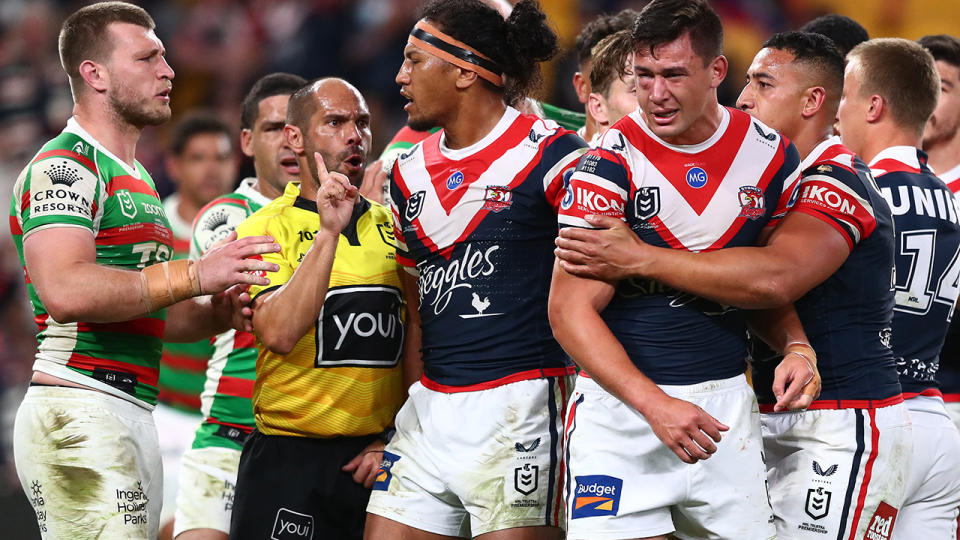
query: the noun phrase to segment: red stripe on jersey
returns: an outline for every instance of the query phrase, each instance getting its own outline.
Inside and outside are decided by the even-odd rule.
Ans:
[[[209,423],[231,427],[233,427],[241,430],[248,434],[249,434],[256,425],[247,425],[231,423],[222,421],[214,417],[208,417],[205,421],[205,423]]]
[[[794,210],[807,209],[823,213],[835,220],[850,224],[858,229],[860,240],[867,238],[877,226],[876,219],[857,199],[828,182],[814,178],[805,181],[801,187],[801,192],[794,206]]]
[[[516,382],[536,379],[548,377],[560,377],[574,374],[576,370],[575,366],[543,369],[534,369],[520,372],[490,381],[464,386],[458,386],[444,385],[436,382],[429,379],[425,374],[421,376],[421,384],[428,389],[439,392],[448,393],[469,392],[493,388]]]
[[[554,514],[554,521],[559,523],[559,512],[560,506],[559,502],[565,487],[562,483],[565,479],[566,451],[566,447],[569,443],[570,432],[575,418],[577,406],[577,401],[573,401],[570,407],[570,411],[564,422],[564,430],[563,441],[564,449],[561,455],[559,474],[561,485],[558,491],[558,498]]]
[[[933,388],[928,388],[919,393],[913,392],[907,392],[903,393],[903,397],[905,400],[920,396],[931,397],[943,397],[943,395],[939,389]]]
[[[44,331],[48,328],[47,322],[49,315],[45,313],[34,316],[34,320],[37,325],[40,333]]]
[[[801,208],[796,208],[790,211],[811,216],[827,224],[837,231],[843,238],[847,244],[850,251],[854,250],[854,242],[848,230],[843,227],[824,213],[820,211],[803,207]]]
[[[160,364],[173,369],[195,373],[205,373],[208,359],[207,357],[198,357],[172,353],[168,351],[163,351]]]
[[[138,382],[144,384],[155,387],[158,383],[159,373],[159,369],[143,366],[139,366],[131,363],[93,357],[72,353],[67,363],[68,367],[90,371],[92,372],[96,368],[101,368],[119,372],[131,374],[136,376]]]
[[[416,224],[414,228],[416,236],[430,252],[438,252],[438,248],[433,242],[423,231],[423,227],[419,223],[419,216],[410,223]],[[401,173],[398,160],[394,165],[393,172],[394,183],[398,186],[405,200],[409,200],[412,195]],[[409,267],[414,267],[415,263],[413,260],[400,256],[398,252],[397,260],[399,264]],[[433,136],[439,138],[439,133]],[[409,248],[410,242],[405,242]],[[396,229],[401,231],[402,235],[402,229]]]
[[[957,193],[958,190],[960,190],[960,178],[958,178],[948,183],[947,186],[953,193]]]
[[[167,228],[152,222],[150,223],[133,223],[122,226],[100,230],[95,240],[97,245],[122,245],[140,243],[150,241],[154,241],[169,246],[173,243],[173,233]]]
[[[233,350],[248,348],[251,348],[255,346],[256,337],[253,333],[236,331],[234,337],[234,341]]]
[[[66,157],[79,162],[96,175],[97,173],[97,168],[94,162],[87,157],[69,150],[58,149],[56,150],[52,150],[39,154],[32,163],[36,163],[42,160],[52,157]]]
[[[851,532],[848,540],[854,540],[858,527],[859,520],[862,512],[865,499],[869,486],[872,474],[872,469],[878,454],[878,448],[879,430],[876,425],[875,410],[871,408],[868,412],[870,418],[871,432],[871,451],[865,466],[865,471],[864,473],[853,519],[851,523]]]
[[[960,393],[943,393],[942,396],[945,402],[960,402]]]
[[[588,215],[599,215],[621,219],[625,216],[625,208],[626,202],[620,194],[603,188],[588,181],[573,179],[567,191],[573,194],[573,200],[568,208],[563,210],[564,215],[584,219]]]
[[[161,319],[146,317],[123,322],[111,323],[77,323],[77,330],[81,332],[97,332],[120,333],[137,335],[162,339],[165,327],[165,321]]]
[[[681,241],[672,234],[660,218],[659,216],[655,216],[647,221],[654,227],[654,231],[669,245],[674,249],[689,250]]]
[[[253,380],[246,379],[222,375],[217,388],[217,393],[220,394],[249,399],[252,399],[254,384]]]
[[[538,120],[533,117],[520,115],[514,121],[495,141],[475,153],[460,160],[449,159],[442,154],[439,147],[441,138],[438,133],[426,140],[422,145],[425,168],[433,185],[436,195],[448,215],[467,192],[465,188],[474,182],[489,168],[491,164],[512,148],[516,147],[523,139],[528,137],[533,124]],[[463,175],[462,183],[453,189],[448,189],[446,184],[449,178],[458,172]],[[542,153],[543,144],[539,149]]]
[[[728,126],[718,141],[708,148],[694,155],[677,151],[664,145],[650,137],[636,122],[624,122],[621,127],[628,139],[637,146],[647,159],[676,190],[697,214],[701,215],[714,196],[737,155],[752,121],[749,115],[741,111],[728,108],[729,112],[729,122]],[[694,167],[699,167],[706,172],[708,179],[705,185],[699,188],[692,187],[687,181],[687,173]]]
[[[179,254],[184,253],[189,253],[190,249],[190,240],[174,237],[172,244],[174,252]]]
[[[15,215],[11,215],[9,218],[9,226],[12,235],[22,235],[22,229],[20,225],[19,221]]]
[[[851,165],[856,154],[840,143],[829,146],[811,166],[811,168],[816,167],[821,165],[838,166],[854,174],[857,174],[856,169],[836,159],[838,156],[849,156]]]
[[[883,170],[884,174],[892,172],[900,172],[915,173],[919,174],[921,170],[893,158],[885,158],[887,159],[882,159],[870,166],[871,170]]]
[[[201,398],[197,395],[183,393],[164,388],[158,391],[158,401],[169,404],[183,406],[192,409],[200,409],[202,405]]]
[[[107,185],[107,192],[108,196],[113,196],[118,190],[125,189],[133,193],[137,193],[154,196],[159,200],[159,195],[152,187],[143,180],[134,177],[129,175],[120,175],[112,178]]]
[[[22,194],[21,199],[21,209],[20,207],[21,212],[27,211],[25,210],[30,207],[30,190],[28,189]]]
[[[818,400],[813,402],[808,408],[808,410],[828,410],[851,409],[872,409],[881,408],[897,404],[903,402],[903,394],[899,394],[880,400]],[[761,412],[768,413],[773,412],[774,404],[761,404],[760,407]]]

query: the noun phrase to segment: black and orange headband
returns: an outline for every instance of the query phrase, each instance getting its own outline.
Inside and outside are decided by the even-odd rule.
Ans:
[[[467,70],[475,72],[482,78],[499,87],[503,87],[503,80],[502,71],[497,63],[470,46],[444,33],[426,21],[420,20],[411,32],[408,41],[419,48],[423,49],[447,62]]]

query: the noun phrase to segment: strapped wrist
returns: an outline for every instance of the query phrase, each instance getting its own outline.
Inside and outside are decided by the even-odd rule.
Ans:
[[[200,279],[199,268],[196,262],[184,259],[151,265],[143,269],[140,273],[142,296],[148,313],[167,307],[177,302],[202,294]]]

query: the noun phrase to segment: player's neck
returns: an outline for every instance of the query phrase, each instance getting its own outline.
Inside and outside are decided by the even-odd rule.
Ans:
[[[98,107],[88,103],[76,103],[73,112],[76,122],[99,143],[130,167],[135,167],[136,146],[142,131],[141,127],[133,126],[125,121],[114,111],[107,107]]]
[[[282,190],[278,190],[274,185],[265,179],[265,176],[256,170],[256,165],[255,163],[256,181],[253,183],[252,188],[259,192],[265,197],[272,200],[282,195]]]
[[[873,129],[869,130],[860,153],[861,159],[868,164],[883,150],[896,146],[909,146],[921,148],[922,134],[910,129],[906,129],[890,122],[875,125]]]
[[[795,134],[785,134],[796,147],[801,158],[801,160],[806,159],[815,148],[826,140],[833,136],[833,129],[832,122],[821,122],[815,123],[811,122],[801,126]]]
[[[928,162],[930,167],[937,173],[942,173],[950,170],[960,164],[960,130],[958,130],[951,139],[937,143],[923,148],[929,158]]]
[[[473,96],[473,99],[462,101],[456,112],[452,121],[443,126],[444,131],[445,145],[451,149],[458,149],[468,147],[482,139],[494,129],[504,115],[506,107],[500,96],[487,91]]]
[[[596,120],[587,110],[586,115],[585,126],[585,130],[583,139],[588,142],[597,134],[600,129]]]

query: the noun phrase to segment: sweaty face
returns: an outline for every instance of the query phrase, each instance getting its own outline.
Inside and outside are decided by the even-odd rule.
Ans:
[[[106,29],[114,46],[111,56],[105,64],[109,79],[107,94],[108,101],[113,110],[127,123],[139,127],[162,124],[171,118],[170,95],[174,73],[164,58],[165,51],[161,42],[152,30],[129,23],[111,23]]]
[[[408,114],[408,126],[415,130],[424,131],[443,125],[449,111],[451,100],[456,90],[455,81],[457,70],[449,63],[411,44],[407,44],[404,53],[404,60],[395,79],[400,88],[400,93],[410,102],[403,108]]]
[[[850,59],[847,64],[845,71],[843,90],[837,114],[837,125],[843,144],[855,153],[862,156],[866,139],[867,125],[866,117],[869,109],[870,101],[869,96],[860,96],[859,68],[860,62],[856,59]]]
[[[796,127],[800,118],[803,96],[808,87],[800,67],[792,63],[795,57],[791,52],[773,48],[764,48],[758,52],[747,72],[747,81],[737,101],[737,106],[762,122],[784,134],[789,138],[795,138],[797,131]]]
[[[262,99],[258,105],[258,113],[252,128],[243,132],[242,137],[245,153],[253,158],[257,177],[268,185],[273,192],[265,195],[280,196],[288,182],[299,180],[299,165],[296,155],[287,143],[284,133],[284,128],[289,95],[277,95]]]
[[[638,101],[644,121],[654,134],[671,144],[694,144],[704,141],[712,135],[716,128],[703,116],[716,106],[716,90],[726,73],[726,63],[722,56],[711,59],[704,66],[704,60],[695,53],[687,33],[672,42],[655,47],[652,55],[649,47],[642,47],[634,54],[634,63]]]
[[[934,113],[926,125],[923,137],[923,144],[924,148],[952,139],[960,128],[960,67],[938,60],[936,65],[941,81],[941,95]]]
[[[318,170],[313,155],[315,151],[322,155],[327,170],[340,172],[349,178],[352,184],[359,187],[363,178],[364,166],[371,143],[370,114],[364,99],[355,88],[346,85],[339,81],[333,80],[320,86],[317,91],[318,108],[312,118],[309,131],[304,134],[304,144],[309,168],[314,178],[318,178]]]
[[[181,155],[173,157],[172,172],[178,186],[177,190],[181,197],[191,200],[198,206],[204,205],[220,195],[229,192],[235,179],[237,167],[231,149],[230,139],[226,134],[217,132],[194,134],[187,142]]]

